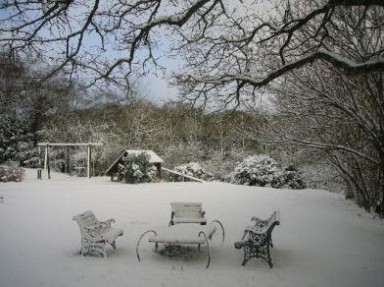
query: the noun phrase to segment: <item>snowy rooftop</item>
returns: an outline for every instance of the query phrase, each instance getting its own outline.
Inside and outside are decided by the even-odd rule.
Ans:
[[[147,154],[149,157],[149,162],[152,163],[162,163],[164,162],[154,151],[150,150],[125,150],[126,153],[130,155],[134,155],[136,156],[143,153]]]
[[[120,155],[114,162],[107,170],[106,173],[108,175],[112,172],[116,172],[118,163],[119,163],[124,156],[130,155],[134,155],[136,156],[143,153],[147,154],[149,157],[149,163],[154,164],[160,164],[164,162],[154,151],[150,150],[124,150]]]

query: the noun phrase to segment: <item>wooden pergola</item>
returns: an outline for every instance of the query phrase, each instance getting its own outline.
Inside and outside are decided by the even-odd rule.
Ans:
[[[47,142],[49,143],[38,143],[39,151],[39,156],[41,152],[40,148],[45,146],[44,163],[44,168],[48,173],[48,178],[50,178],[49,156],[49,148],[55,146],[62,147],[66,147],[66,164],[65,166],[66,172],[69,172],[68,165],[69,167],[69,148],[72,147],[87,147],[87,167],[86,165],[87,177],[90,178],[91,176],[91,169],[90,171],[91,163],[92,147],[95,146],[101,146],[104,144],[100,143],[51,143]]]

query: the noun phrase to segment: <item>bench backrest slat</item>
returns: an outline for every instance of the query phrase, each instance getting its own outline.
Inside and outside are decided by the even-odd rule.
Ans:
[[[79,225],[81,228],[85,226],[87,227],[97,225],[99,223],[94,214],[92,211],[87,211],[83,213],[75,216],[74,215],[73,220],[76,220]]]
[[[172,202],[171,205],[172,210],[174,218],[180,217],[197,218],[201,218],[203,217],[202,204],[198,202]]]
[[[272,231],[275,225],[279,225],[280,223],[280,214],[278,210],[276,211],[274,211],[270,217],[266,220],[261,220],[255,217],[251,220],[256,222],[255,223],[254,225],[250,227],[250,229],[258,233],[264,233],[268,234],[272,233]]]
[[[279,211],[274,211],[273,213],[268,220],[268,224],[266,225],[270,226],[275,223],[275,224],[279,224],[280,222],[280,216]]]

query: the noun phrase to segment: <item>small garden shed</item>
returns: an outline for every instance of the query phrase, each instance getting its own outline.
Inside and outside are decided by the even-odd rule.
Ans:
[[[118,174],[119,169],[119,165],[124,165],[124,157],[131,155],[137,156],[143,153],[148,155],[149,159],[149,163],[154,165],[157,169],[159,179],[160,177],[161,179],[161,166],[164,162],[154,151],[150,150],[124,150],[120,155],[114,162],[107,170],[105,173],[106,175],[111,176],[111,180],[113,180],[113,177]]]

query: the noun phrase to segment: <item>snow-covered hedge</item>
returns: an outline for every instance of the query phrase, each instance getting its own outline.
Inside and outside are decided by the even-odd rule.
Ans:
[[[295,168],[291,167],[284,169],[273,159],[266,155],[255,155],[247,158],[235,168],[235,170],[229,175],[229,182],[236,184],[254,186],[267,186],[275,188],[282,188],[301,189],[305,187],[300,174]]]
[[[191,162],[189,163],[184,165],[180,165],[175,167],[174,170],[180,173],[194,177],[200,179],[208,181],[213,180],[213,176],[212,173],[208,172],[202,168],[200,164],[196,162]],[[185,179],[184,177],[172,174],[171,173],[169,179],[172,181],[184,181]]]
[[[19,167],[15,167],[0,165],[0,182],[18,182],[22,181],[24,173],[24,169],[23,169]]]
[[[121,168],[120,172],[120,176],[119,178],[123,179],[127,183],[141,183],[150,182],[156,179],[157,169],[153,165],[149,163],[149,155],[143,153],[136,156],[134,155],[130,155],[124,158],[124,167]]]

